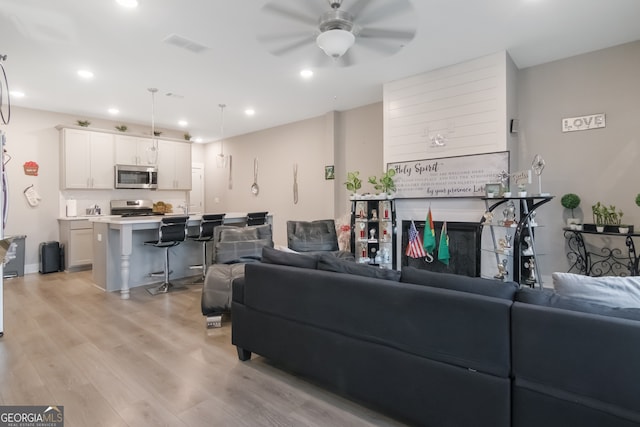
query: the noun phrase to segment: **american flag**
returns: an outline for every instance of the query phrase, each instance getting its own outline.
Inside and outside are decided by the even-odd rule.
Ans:
[[[413,221],[411,223],[409,230],[409,241],[406,250],[406,255],[412,258],[420,258],[427,257],[421,241],[419,234]]]

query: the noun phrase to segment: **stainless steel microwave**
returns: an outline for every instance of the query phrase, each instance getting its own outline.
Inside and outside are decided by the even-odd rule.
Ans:
[[[120,189],[155,189],[158,187],[157,174],[158,172],[156,167],[150,166],[124,165],[115,165],[115,188]]]

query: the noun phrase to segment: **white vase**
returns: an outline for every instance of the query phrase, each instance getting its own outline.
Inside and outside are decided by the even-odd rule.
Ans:
[[[519,197],[525,197],[527,196],[527,192],[525,191],[519,191],[518,194]]]
[[[623,234],[627,234],[629,231],[629,227],[627,227],[619,226],[619,233]]]
[[[604,232],[604,228],[606,227],[603,226],[596,226],[596,231],[599,232]]]

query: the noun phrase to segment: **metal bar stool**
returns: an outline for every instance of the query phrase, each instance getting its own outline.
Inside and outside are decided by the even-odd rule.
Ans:
[[[266,217],[268,213],[269,212],[253,212],[247,214],[247,226],[260,225],[262,225],[266,223]]]
[[[213,239],[215,226],[216,227],[223,224],[225,214],[203,214],[199,227],[199,233],[194,235],[188,235],[187,238],[192,241],[202,243],[202,264],[189,266],[192,269],[201,269],[202,271],[201,280],[204,281],[209,264],[209,261],[207,255],[207,244]]]
[[[189,216],[170,216],[162,218],[160,224],[158,232],[158,241],[145,241],[143,244],[159,248],[163,248],[165,253],[164,270],[164,280],[161,285],[147,288],[147,291],[153,295],[169,292],[186,288],[183,286],[176,286],[169,282],[170,269],[169,266],[169,248],[178,245],[185,240],[187,232],[186,224]]]

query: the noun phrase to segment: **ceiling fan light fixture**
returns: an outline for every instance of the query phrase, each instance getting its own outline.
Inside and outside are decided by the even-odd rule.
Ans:
[[[355,42],[355,37],[353,33],[349,31],[341,29],[333,29],[322,32],[316,39],[317,45],[329,56],[336,59],[342,56],[352,47]]]

